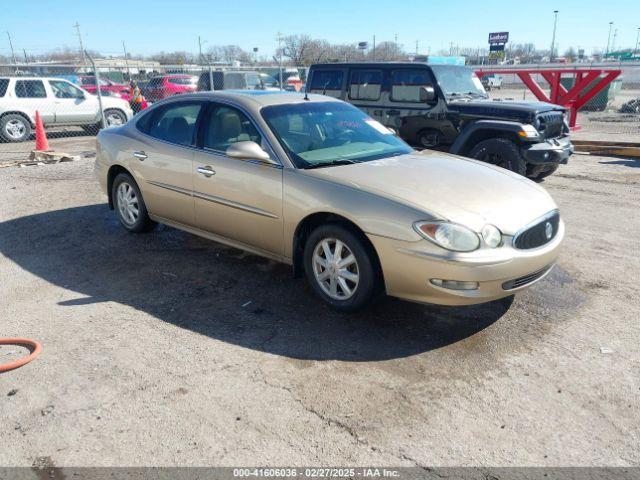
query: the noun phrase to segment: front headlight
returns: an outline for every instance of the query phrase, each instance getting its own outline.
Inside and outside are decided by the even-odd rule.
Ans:
[[[475,250],[480,247],[480,239],[478,235],[468,228],[457,224],[446,222],[432,222],[422,221],[414,223],[414,229],[422,236],[426,239],[448,250],[463,252],[467,252]]]

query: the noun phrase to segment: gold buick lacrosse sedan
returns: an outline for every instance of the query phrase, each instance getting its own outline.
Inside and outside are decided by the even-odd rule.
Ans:
[[[517,174],[473,160],[431,151],[416,152],[376,120],[347,103],[325,96],[261,91],[227,92],[184,94],[156,104],[122,126],[102,130],[97,139],[96,175],[123,227],[132,232],[146,232],[159,222],[223,243],[292,265],[295,274],[304,274],[317,295],[339,310],[352,311],[362,308],[382,293],[413,301],[449,305],[466,305],[494,300],[522,291],[548,274],[556,258],[565,230],[556,205],[545,189]]]

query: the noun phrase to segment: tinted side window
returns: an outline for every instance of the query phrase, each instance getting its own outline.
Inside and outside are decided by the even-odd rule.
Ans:
[[[334,71],[328,70],[316,70],[313,75],[310,88],[317,90],[341,90],[343,79],[343,72],[338,70]]]
[[[430,77],[426,69],[404,69],[392,71],[392,83],[391,100],[399,102],[420,102],[420,87],[425,85],[432,84]]]
[[[351,79],[349,91],[349,99],[374,100],[378,100],[380,97],[383,74],[381,70],[353,70],[351,74]]]
[[[9,79],[0,79],[0,97],[2,97],[6,94],[8,87],[9,83]]]
[[[22,98],[46,98],[46,91],[43,82],[39,80],[17,80],[15,86],[15,93],[17,97]]]
[[[147,115],[138,121],[137,127],[141,129],[146,128],[145,133],[155,138],[179,145],[188,146],[193,146],[195,143],[195,132],[196,122],[202,106],[201,103],[177,103],[164,106],[158,111],[150,112],[152,118],[146,124],[145,122]]]
[[[225,151],[233,143],[244,141],[253,141],[259,144],[263,143],[261,137],[254,125],[244,113],[232,107],[219,105],[212,108],[208,114],[207,128],[204,134],[204,147],[214,150],[221,151]]]

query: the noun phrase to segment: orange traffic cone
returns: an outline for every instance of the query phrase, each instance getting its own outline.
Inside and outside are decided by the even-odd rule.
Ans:
[[[39,111],[36,111],[35,116],[35,122],[36,126],[35,130],[36,142],[36,151],[46,151],[50,150],[47,137],[45,132],[44,127]]]

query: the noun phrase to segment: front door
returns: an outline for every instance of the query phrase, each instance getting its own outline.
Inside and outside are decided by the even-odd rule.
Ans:
[[[252,141],[262,145],[263,139],[254,125],[242,111],[231,106],[212,103],[203,117],[203,150],[196,151],[193,167],[193,191],[195,206],[195,222],[199,229],[278,255],[283,255],[282,180],[282,167],[255,161],[230,158],[225,155],[226,150],[233,142]]]
[[[145,135],[138,135],[139,141],[129,143],[131,149],[126,154],[130,156],[130,166],[142,191],[148,211],[153,215],[189,226],[194,226],[194,210],[192,192],[192,171],[195,148],[195,137],[196,125],[203,103],[199,101],[182,101],[180,102],[171,102],[149,113],[149,118],[143,117],[138,125]]]
[[[99,121],[99,103],[97,97],[83,91],[69,82],[61,79],[49,80],[49,85],[53,94],[56,118],[55,124],[92,124]]]

